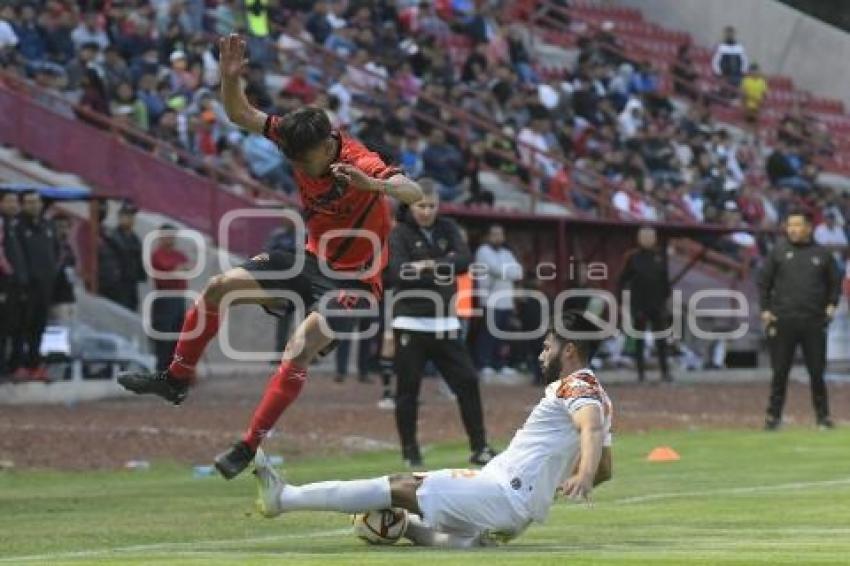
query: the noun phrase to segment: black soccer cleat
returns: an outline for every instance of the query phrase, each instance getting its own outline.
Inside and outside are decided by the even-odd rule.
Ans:
[[[232,479],[245,470],[254,459],[256,451],[249,446],[243,441],[238,441],[229,449],[216,456],[214,462],[214,466],[223,477],[228,480]]]
[[[180,405],[188,396],[189,382],[175,379],[166,371],[155,373],[140,371],[129,371],[118,374],[118,383],[127,390],[137,394],[149,394],[156,395],[176,405]]]
[[[817,425],[818,429],[823,430],[831,430],[835,428],[834,422],[828,417],[824,417],[817,420]]]
[[[483,466],[490,462],[497,454],[497,452],[489,446],[485,445],[484,447],[476,451],[471,455],[470,459],[470,463],[474,465]]]
[[[424,466],[422,457],[418,446],[410,446],[408,447],[403,447],[402,452],[403,461],[408,468],[421,468]]]
[[[770,432],[778,431],[780,429],[782,422],[781,418],[773,417],[768,416],[765,421],[764,430]]]

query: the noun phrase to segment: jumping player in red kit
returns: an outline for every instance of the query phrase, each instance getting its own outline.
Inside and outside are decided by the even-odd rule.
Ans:
[[[251,106],[242,90],[240,78],[245,59],[246,41],[234,33],[220,41],[220,61],[222,96],[227,114],[235,124],[273,140],[292,164],[303,205],[308,242],[305,250],[296,253],[275,252],[258,255],[240,266],[210,279],[196,304],[187,312],[170,366],[162,373],[127,372],[118,376],[120,385],[138,394],[155,394],[175,404],[182,403],[195,379],[195,367],[207,344],[215,337],[223,317],[220,307],[227,293],[252,294],[234,299],[231,304],[255,304],[267,307],[279,304],[281,291],[295,293],[310,312],[294,332],[283,352],[281,364],[269,381],[243,438],[214,459],[216,468],[227,479],[235,477],[250,464],[264,436],[301,391],[311,361],[332,344],[334,331],[343,330],[341,314],[371,303],[369,297],[381,296],[380,277],[387,260],[386,242],[391,226],[390,196],[410,205],[421,198],[421,188],[353,139],[333,130],[324,110],[307,106],[284,116],[270,116]],[[283,275],[295,265],[303,266],[289,278]],[[359,230],[371,238],[352,233]]]

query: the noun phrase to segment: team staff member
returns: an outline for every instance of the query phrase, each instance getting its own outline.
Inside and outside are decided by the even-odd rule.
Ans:
[[[14,355],[22,360],[22,365],[27,373],[24,377],[32,379],[46,379],[47,375],[41,364],[40,348],[44,331],[46,327],[54,289],[59,270],[57,251],[59,244],[52,224],[43,217],[43,202],[38,191],[30,190],[22,194],[20,219],[17,226],[19,239],[27,265],[29,279],[24,303],[23,332],[14,345]]]
[[[835,312],[840,296],[840,275],[829,250],[814,243],[812,239],[812,219],[808,212],[792,211],[786,221],[786,240],[778,244],[767,258],[760,280],[759,290],[762,322],[765,326],[770,345],[773,376],[765,428],[773,431],[780,426],[787,388],[788,377],[796,347],[800,343],[809,375],[814,407],[818,426],[832,429],[833,424],[829,416],[827,392],[824,377],[826,354],[827,327]]]
[[[20,208],[19,198],[16,192],[0,190],[0,380],[14,373],[21,360],[13,358],[13,341],[22,331],[22,319],[21,304],[28,280],[27,264],[18,237],[17,225]]]
[[[635,337],[635,355],[639,383],[645,380],[644,340],[643,335],[649,326],[654,333],[661,332],[668,327],[668,311],[666,306],[671,294],[666,258],[662,250],[657,247],[657,232],[652,227],[642,227],[638,233],[638,248],[627,253],[625,265],[619,280],[619,296],[622,297],[625,290],[631,291],[630,310],[634,328],[640,335]],[[673,380],[668,368],[666,338],[660,338],[655,341],[662,381],[669,382]]]
[[[397,291],[412,294],[394,302],[393,327],[395,346],[395,372],[397,377],[396,418],[404,460],[412,467],[422,466],[422,461],[417,436],[418,403],[422,373],[428,359],[433,361],[456,397],[472,451],[470,462],[483,466],[496,454],[486,443],[478,377],[470,356],[460,336],[461,325],[455,313],[451,311],[451,301],[456,289],[455,274],[467,272],[472,256],[453,220],[438,217],[439,198],[434,184],[427,179],[419,181],[423,192],[423,199],[412,204],[406,218],[395,227],[390,235],[390,260],[387,277]],[[435,292],[440,296],[442,305],[437,305],[432,297]]]

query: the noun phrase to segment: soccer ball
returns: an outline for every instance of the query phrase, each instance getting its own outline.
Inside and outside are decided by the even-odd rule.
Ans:
[[[359,538],[370,544],[383,545],[390,545],[398,542],[407,529],[409,519],[407,510],[397,508],[366,512],[362,514],[356,514],[352,516],[353,533]]]

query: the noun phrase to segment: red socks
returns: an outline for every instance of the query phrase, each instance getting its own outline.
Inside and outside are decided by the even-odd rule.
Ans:
[[[196,365],[208,343],[218,332],[221,318],[218,305],[214,305],[207,302],[202,298],[189,309],[186,313],[181,331],[168,372],[173,377],[180,380],[194,381]]]
[[[283,361],[279,367],[276,373],[272,375],[266,386],[262,399],[253,414],[249,428],[242,440],[253,449],[257,449],[263,439],[272,428],[286,408],[297,398],[306,380],[307,370],[296,365],[290,361]]]

